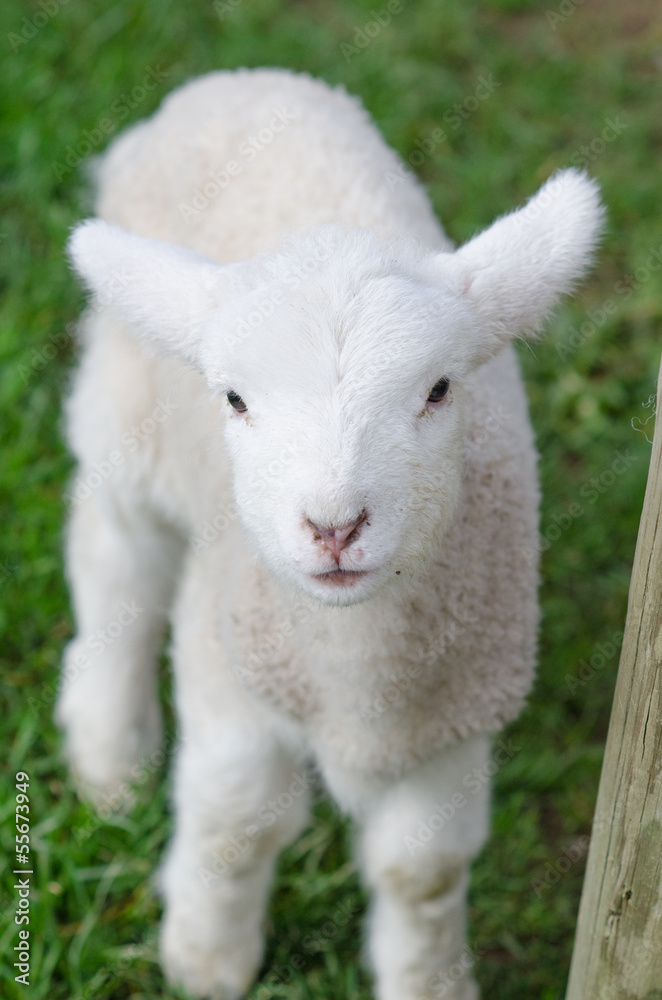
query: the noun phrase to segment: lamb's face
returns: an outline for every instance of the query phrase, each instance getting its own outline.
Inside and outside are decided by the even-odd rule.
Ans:
[[[236,501],[244,523],[273,572],[326,603],[346,604],[364,600],[385,583],[404,583],[431,552],[435,538],[446,529],[455,511],[461,478],[464,396],[463,382],[471,365],[462,348],[476,320],[452,289],[436,286],[374,248],[368,258],[344,244],[304,279],[289,284],[281,278],[266,282],[213,317],[206,332],[205,373],[225,399],[227,440],[233,464]],[[288,257],[277,270],[300,275],[302,258]]]
[[[406,580],[420,565],[453,516],[460,490],[465,379],[472,369],[488,360],[517,334],[535,332],[559,298],[585,270],[598,237],[603,214],[595,184],[574,169],[555,175],[525,207],[502,218],[454,253],[424,253],[405,246],[386,249],[369,233],[328,227],[285,244],[272,256],[223,267],[182,248],[134,236],[98,221],[79,226],[69,246],[77,268],[96,295],[138,335],[199,367],[212,387],[228,399],[226,433],[233,464],[236,496],[244,523],[274,572],[327,603],[348,604],[368,598],[379,586]]]

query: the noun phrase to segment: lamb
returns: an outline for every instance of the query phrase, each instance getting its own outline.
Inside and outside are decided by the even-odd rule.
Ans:
[[[154,671],[165,625],[170,620],[180,743],[173,775],[176,828],[160,877],[165,904],[160,950],[166,975],[197,997],[239,998],[253,981],[262,960],[264,916],[275,858],[306,824],[310,763],[356,824],[359,865],[372,897],[368,947],[378,1000],[421,1000],[443,981],[452,1000],[478,997],[464,949],[469,864],[487,839],[491,739],[520,710],[532,683],[538,618],[536,453],[512,339],[536,333],[559,299],[585,272],[599,237],[603,213],[596,184],[575,169],[555,174],[529,202],[456,250],[437,221],[421,186],[384,142],[358,102],[339,88],[282,69],[210,73],[176,90],[152,118],[131,128],[114,142],[98,168],[98,218],[79,225],[70,241],[70,258],[94,298],[82,324],[83,356],[67,406],[68,434],[80,468],[72,488],[67,560],[78,633],[67,649],[57,712],[72,768],[84,795],[103,796],[131,777],[141,756],[159,746],[162,734]]]

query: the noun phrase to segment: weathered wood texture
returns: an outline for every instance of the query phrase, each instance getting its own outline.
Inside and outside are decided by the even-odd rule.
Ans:
[[[624,638],[603,766],[566,1000],[662,1000],[662,464],[662,412],[658,409],[651,461],[632,574]],[[658,407],[662,396],[662,365],[658,385]]]

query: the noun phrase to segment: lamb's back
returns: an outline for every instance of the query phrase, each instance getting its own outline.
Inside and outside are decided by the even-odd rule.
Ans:
[[[420,183],[385,142],[359,101],[339,87],[333,88],[306,75],[275,69],[216,71],[192,81],[173,92],[151,118],[126,131],[112,145],[99,167],[98,215],[140,235],[188,246],[221,263],[246,259],[263,250],[271,249],[286,230],[312,228],[331,221],[415,237],[431,248],[448,249],[449,244]],[[253,135],[262,149],[249,146]]]

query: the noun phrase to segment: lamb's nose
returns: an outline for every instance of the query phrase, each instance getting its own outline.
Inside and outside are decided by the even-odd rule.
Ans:
[[[341,526],[333,526],[327,527],[319,525],[307,518],[307,523],[312,530],[314,539],[331,552],[338,562],[341,551],[353,543],[358,536],[358,526],[367,518],[364,511],[357,519]]]

